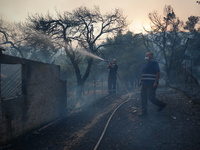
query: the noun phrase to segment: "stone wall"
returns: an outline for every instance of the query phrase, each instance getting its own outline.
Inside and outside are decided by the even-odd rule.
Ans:
[[[0,143],[1,145],[9,143],[12,140],[21,135],[38,128],[66,115],[67,111],[66,88],[66,82],[60,80],[60,70],[59,66],[41,63],[33,61],[18,58],[4,55],[3,58],[1,55],[0,63],[14,63],[22,65],[22,95],[18,96],[14,98],[4,100],[1,97],[0,104]]]

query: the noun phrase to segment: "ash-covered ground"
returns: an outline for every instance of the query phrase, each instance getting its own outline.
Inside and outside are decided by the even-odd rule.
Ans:
[[[140,118],[141,108],[139,96],[139,90],[133,91],[131,100],[123,104],[116,112],[113,116],[101,141],[97,149],[100,150],[171,150],[199,150],[200,146],[200,106],[198,103],[194,103],[180,92],[167,88],[159,88],[157,92],[157,97],[161,100],[167,103],[167,105],[163,111],[158,112],[156,106],[149,102],[148,107],[149,113],[146,118]],[[129,94],[117,94],[115,95],[107,96],[100,99],[91,105],[75,113],[44,128],[22,137],[18,139],[13,143],[3,148],[3,149],[14,150],[88,150],[93,150],[97,143],[111,114],[116,108],[118,106],[129,98]]]

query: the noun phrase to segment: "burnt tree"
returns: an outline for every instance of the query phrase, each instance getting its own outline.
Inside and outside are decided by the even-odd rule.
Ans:
[[[149,13],[149,18],[152,23],[150,31],[147,31],[148,35],[144,36],[143,37],[145,43],[149,50],[154,52],[155,53],[158,60],[160,59],[164,66],[164,70],[166,74],[165,76],[166,80],[166,85],[170,85],[168,84],[172,81],[173,77],[174,79],[173,70],[179,69],[177,68],[182,65],[182,62],[185,55],[185,53],[187,49],[189,38],[188,39],[188,34],[184,32],[181,32],[181,28],[183,27],[183,22],[179,20],[178,16],[177,18],[174,11],[172,7],[169,5],[170,6],[165,6],[164,11],[164,15],[162,18],[157,12]],[[148,44],[149,46],[149,42],[153,44],[152,49],[149,49]]]
[[[95,7],[92,11],[85,7],[81,7],[74,10],[72,13],[68,12],[64,12],[64,14],[57,13],[57,18],[53,18],[49,15],[46,16],[36,15],[28,18],[30,22],[29,26],[37,30],[49,35],[50,37],[54,39],[56,44],[64,49],[72,64],[75,71],[77,82],[78,89],[77,92],[78,97],[80,97],[82,93],[83,87],[90,73],[91,68],[93,63],[93,58],[85,57],[85,61],[81,61],[79,57],[83,57],[78,54],[75,47],[79,47],[81,49],[97,55],[98,55],[99,47],[101,46],[99,41],[103,37],[105,38],[108,34],[112,33],[116,33],[120,30],[127,26],[126,22],[126,18],[124,17],[122,13],[119,9],[115,9],[113,12],[102,15],[98,7]],[[84,63],[86,67],[84,69],[80,69],[80,63]]]

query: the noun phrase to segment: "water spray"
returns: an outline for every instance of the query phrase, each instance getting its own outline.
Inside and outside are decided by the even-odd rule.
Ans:
[[[131,100],[131,95],[128,90],[127,88],[121,79],[118,73],[117,74],[117,75],[120,81],[125,89],[129,96],[129,98],[125,101],[123,102],[119,105],[118,106],[113,112],[109,118],[106,124],[106,126],[105,126],[103,131],[97,143],[94,148],[94,150],[98,150],[97,149],[105,133],[110,122],[112,118],[115,113],[122,105]],[[107,60],[104,59],[89,52],[84,50],[75,50],[78,52],[89,57],[90,57],[101,60],[108,63],[110,65],[111,63]]]
[[[76,49],[76,53],[77,52],[86,56],[90,57],[104,61],[106,61],[104,59],[96,55],[85,50],[82,50]]]

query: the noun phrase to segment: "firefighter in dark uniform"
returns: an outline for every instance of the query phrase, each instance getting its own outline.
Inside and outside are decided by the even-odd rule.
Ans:
[[[117,61],[116,59],[112,59],[114,60],[108,64],[110,65],[107,66],[107,69],[109,69],[108,82],[108,90],[109,94],[117,93],[116,92],[116,86],[117,76],[117,72],[118,68]]]
[[[158,110],[159,111],[163,110],[163,109],[166,105],[167,104],[161,101],[156,98],[156,90],[158,86],[159,82],[160,74],[160,70],[159,65],[157,61],[153,60],[153,53],[149,52],[147,52],[145,57],[146,63],[143,68],[142,73],[141,83],[140,84],[142,85],[141,92],[142,111],[141,117],[142,116],[146,116],[148,112],[147,110],[147,106],[148,100],[159,107]]]

